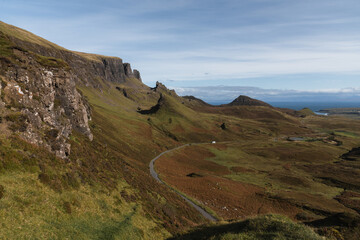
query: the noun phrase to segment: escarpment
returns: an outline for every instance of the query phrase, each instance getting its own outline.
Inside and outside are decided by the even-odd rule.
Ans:
[[[1,82],[0,93],[0,113],[11,130],[29,142],[46,148],[50,151],[55,153],[58,157],[65,158],[70,154],[71,147],[69,141],[69,137],[74,130],[84,134],[90,141],[94,138],[89,126],[91,118],[91,110],[89,105],[76,87],[80,86],[88,86],[100,89],[108,82],[129,84],[133,81],[141,81],[140,74],[137,70],[132,70],[129,63],[125,63],[119,58],[73,52],[60,47],[29,33],[28,39],[20,39],[2,30],[12,27],[11,31],[24,31],[0,22],[0,78]],[[36,43],[33,39],[39,39]]]
[[[110,82],[119,83],[126,83],[131,77],[141,81],[140,72],[137,70],[132,70],[129,63],[123,63],[123,59],[116,57],[110,57],[93,54],[74,52],[62,49],[44,47],[35,43],[27,42],[16,38],[10,37],[10,38],[16,45],[42,56],[50,57],[60,59],[64,61],[73,69],[77,76],[78,83],[99,88],[101,86],[99,83],[99,78]]]

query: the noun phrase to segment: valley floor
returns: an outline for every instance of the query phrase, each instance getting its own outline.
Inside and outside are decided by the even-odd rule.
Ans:
[[[302,136],[301,140],[291,141],[286,137],[211,144],[196,144],[172,151],[160,157],[156,162],[155,167],[159,174],[161,179],[199,204],[204,208],[225,220],[231,220],[240,219],[261,214],[275,213],[285,215],[295,220],[308,223],[314,222],[336,214],[345,214],[356,222],[360,212],[360,180],[359,176],[360,158],[356,150],[351,151],[353,157],[348,157],[348,147],[359,144],[360,137],[359,133],[349,126],[343,125],[346,120],[336,118],[331,120],[315,117],[307,119],[309,124],[318,124],[319,119],[332,124],[338,123],[342,125],[339,129],[332,128],[331,140],[326,137],[329,130],[322,129],[315,135]],[[334,227],[341,230],[350,239],[356,239],[359,235],[359,226],[354,230],[343,229],[341,220],[327,227]]]

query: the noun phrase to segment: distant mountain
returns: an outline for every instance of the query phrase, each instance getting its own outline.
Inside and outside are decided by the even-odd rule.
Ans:
[[[271,107],[271,105],[259,100],[248,97],[249,96],[240,95],[239,97],[234,100],[230,103],[224,105],[231,106],[262,106]]]
[[[212,106],[213,105],[209,104],[201,99],[197,98],[193,96],[184,96],[182,97],[186,105],[190,107],[194,107],[198,106],[196,107]]]

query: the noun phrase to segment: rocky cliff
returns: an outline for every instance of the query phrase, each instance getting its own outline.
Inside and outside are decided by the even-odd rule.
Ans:
[[[13,37],[9,37],[14,44],[32,52],[43,56],[61,59],[67,63],[69,67],[76,70],[77,82],[84,84],[99,87],[99,78],[107,81],[119,83],[123,83],[127,81],[132,77],[141,81],[140,73],[137,69],[132,70],[130,63],[123,63],[122,59],[117,57],[110,57],[92,54],[80,53],[61,49],[44,47],[44,46],[34,43],[24,41]]]
[[[132,71],[130,63],[123,63],[122,59],[114,57],[108,57],[74,52],[64,49],[34,35],[16,34],[22,30],[0,22],[0,77],[1,81],[0,92],[1,97],[0,104],[0,112],[4,119],[3,124],[7,124],[12,131],[33,144],[45,147],[55,153],[58,157],[65,158],[70,154],[71,147],[67,140],[74,129],[85,135],[92,141],[93,136],[89,126],[91,118],[91,109],[77,88],[77,85],[91,86],[97,88],[101,88],[103,84],[108,82],[121,83],[136,81],[141,81],[140,73],[136,70]]]

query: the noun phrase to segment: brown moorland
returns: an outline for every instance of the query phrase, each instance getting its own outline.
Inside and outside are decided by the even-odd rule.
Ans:
[[[340,213],[349,213],[351,217],[359,214],[359,206],[360,180],[359,164],[356,147],[359,143],[358,132],[353,126],[360,125],[357,121],[335,117],[331,118],[311,115],[301,120],[312,133],[308,134],[299,134],[299,140],[291,141],[285,135],[274,138],[269,138],[210,144],[193,145],[170,153],[161,157],[155,166],[161,177],[166,182],[215,212],[224,219],[236,219],[261,213],[280,213],[301,221],[307,222],[317,220]],[[359,226],[344,227],[340,221],[331,225],[340,231],[348,239],[356,239],[359,233]],[[196,173],[199,177],[189,177],[188,173]],[[213,168],[216,163],[218,168]]]

